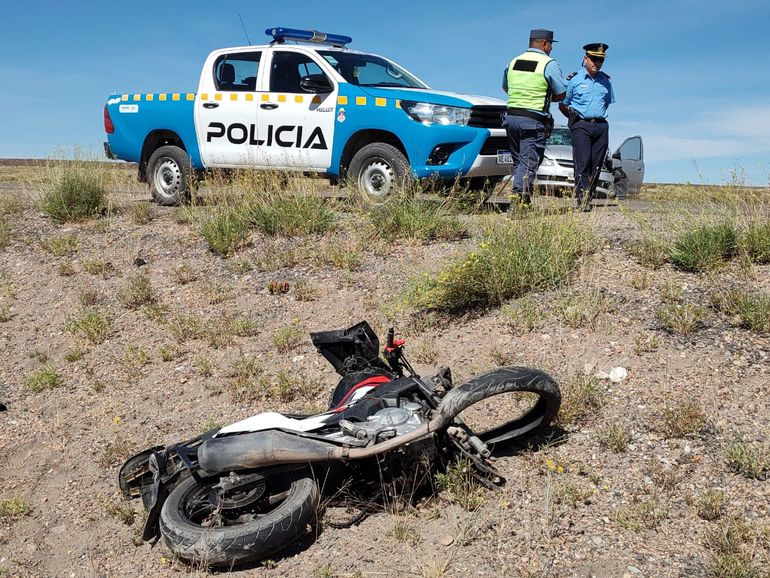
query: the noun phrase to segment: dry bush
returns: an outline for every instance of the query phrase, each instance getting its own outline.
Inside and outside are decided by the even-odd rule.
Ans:
[[[41,210],[58,222],[81,221],[101,214],[106,209],[108,177],[107,169],[100,163],[95,163],[84,158],[76,152],[74,159],[51,160],[46,167],[46,181],[40,200]]]
[[[490,220],[485,222],[483,239],[476,250],[450,263],[434,275],[425,275],[415,278],[405,296],[406,303],[419,310],[441,310],[449,312],[460,312],[479,307],[498,306],[510,299],[520,297],[533,291],[557,287],[566,280],[575,267],[578,259],[592,249],[593,235],[587,227],[573,215],[565,215],[558,218],[536,217],[527,220],[502,223]]]

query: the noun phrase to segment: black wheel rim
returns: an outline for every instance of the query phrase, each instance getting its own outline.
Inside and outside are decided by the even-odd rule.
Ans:
[[[284,475],[224,491],[215,483],[192,486],[180,505],[181,513],[189,522],[202,527],[219,527],[243,524],[266,515],[280,507],[285,501],[291,490],[292,479],[288,475]]]

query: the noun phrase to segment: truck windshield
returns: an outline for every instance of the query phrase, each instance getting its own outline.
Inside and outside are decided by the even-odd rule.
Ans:
[[[368,54],[352,53],[337,51],[319,51],[325,60],[336,69],[339,74],[349,83],[360,86],[377,87],[399,87],[421,89],[430,88],[417,79],[404,69],[393,63],[381,57]]]

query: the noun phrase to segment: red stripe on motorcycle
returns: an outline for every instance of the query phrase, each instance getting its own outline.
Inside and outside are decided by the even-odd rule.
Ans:
[[[369,378],[368,378],[352,387],[345,395],[335,408],[335,411],[341,410],[346,403],[350,398],[354,392],[363,387],[384,383],[391,381],[391,378],[384,376],[374,376]]]

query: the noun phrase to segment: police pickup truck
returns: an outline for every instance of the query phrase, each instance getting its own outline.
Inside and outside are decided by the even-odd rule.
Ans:
[[[501,99],[435,91],[408,71],[387,58],[348,49],[351,37],[295,29],[273,28],[265,32],[274,39],[267,45],[230,48],[213,51],[204,63],[197,92],[129,93],[110,95],[104,110],[104,124],[108,137],[104,150],[109,158],[138,162],[139,180],[147,183],[158,204],[174,206],[187,198],[192,180],[208,168],[253,168],[321,173],[334,182],[346,176],[368,194],[379,198],[390,193],[396,183],[410,175],[415,178],[470,179],[469,184],[476,188],[486,181],[499,182],[511,169],[503,157],[508,147],[500,116],[506,105]]]

